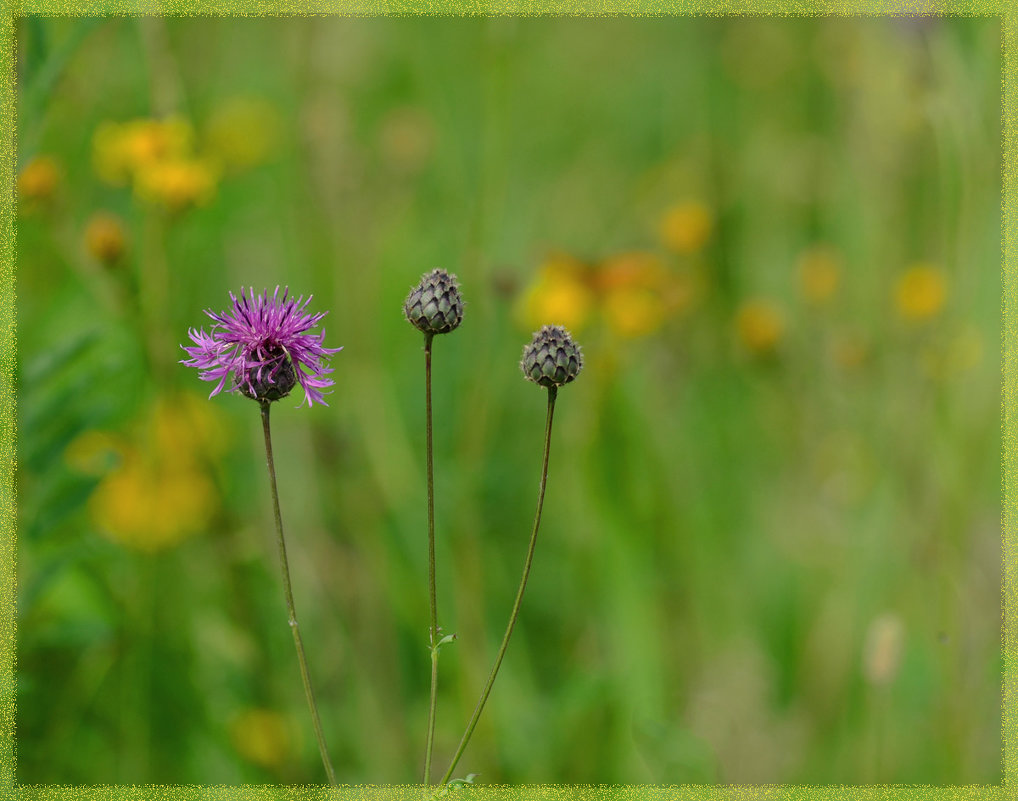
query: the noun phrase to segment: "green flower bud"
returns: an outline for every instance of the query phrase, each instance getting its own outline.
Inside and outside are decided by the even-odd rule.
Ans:
[[[440,269],[436,269],[422,276],[418,285],[411,291],[404,304],[404,312],[407,320],[419,330],[426,334],[438,334],[450,332],[459,326],[463,317],[463,302],[455,276]]]
[[[566,329],[560,326],[545,325],[534,334],[532,341],[524,347],[521,369],[527,379],[545,387],[560,387],[574,380],[582,369],[583,363],[581,348],[574,342]]]

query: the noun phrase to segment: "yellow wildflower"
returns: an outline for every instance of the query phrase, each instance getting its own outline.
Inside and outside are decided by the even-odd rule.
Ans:
[[[624,337],[638,337],[646,335],[658,329],[664,320],[666,310],[663,294],[668,278],[668,272],[660,258],[655,254],[643,252],[632,252],[618,255],[609,259],[600,266],[596,274],[595,285],[602,294],[602,313],[610,328],[617,334]]]
[[[95,520],[110,538],[124,545],[146,552],[153,552],[175,545],[206,527],[215,508],[215,490],[210,480],[197,466],[181,467],[160,466],[147,461],[139,452],[128,452],[122,466],[108,475],[101,483],[89,501]]]
[[[929,264],[919,263],[910,267],[898,280],[895,293],[895,299],[898,312],[903,319],[914,322],[927,320],[937,315],[943,308],[946,298],[947,287],[945,277],[941,271]]]
[[[245,710],[236,716],[231,722],[229,727],[231,739],[237,751],[246,759],[265,768],[277,768],[291,758],[290,728],[282,715],[272,710],[254,708]]]
[[[798,270],[801,293],[808,302],[817,305],[823,305],[832,298],[839,287],[841,276],[841,264],[837,253],[830,246],[816,245],[804,251],[798,259]]]
[[[561,325],[575,332],[581,328],[588,318],[595,300],[594,294],[586,279],[588,268],[580,262],[568,256],[556,254],[542,265],[537,279],[523,294],[517,314],[525,327],[532,328],[548,323]]]
[[[768,301],[758,299],[748,301],[741,306],[736,315],[736,332],[741,343],[750,352],[763,355],[774,351],[782,338],[784,331],[784,318],[780,311]]]
[[[630,287],[613,291],[606,296],[603,306],[603,313],[608,324],[615,333],[623,337],[632,338],[644,336],[657,330],[663,322],[665,314],[664,304],[660,295],[650,290],[638,287]]]
[[[604,261],[598,268],[595,279],[595,284],[600,291],[608,293],[618,289],[635,287],[656,288],[663,285],[668,273],[666,268],[660,257],[653,253],[637,251],[616,255]]]
[[[240,169],[250,167],[262,162],[278,145],[280,137],[280,117],[275,108],[264,99],[237,97],[228,100],[219,105],[211,116],[206,133],[206,139],[210,151],[221,159],[228,167]]]
[[[142,199],[162,205],[172,211],[179,211],[193,205],[200,205],[207,202],[214,196],[218,180],[218,175],[209,161],[190,158],[179,158],[171,160],[153,162],[138,171],[135,187],[136,192]]]
[[[126,247],[126,236],[122,222],[116,215],[103,211],[95,213],[90,219],[86,227],[84,236],[86,248],[90,255],[103,264],[112,265],[121,259]]]
[[[666,247],[680,254],[692,254],[702,249],[709,239],[712,231],[714,222],[710,209],[699,201],[688,201],[673,206],[666,210],[660,221],[659,232],[661,240]]]
[[[212,412],[197,413],[198,406],[189,395],[162,401],[153,408],[134,441],[121,447],[122,462],[102,480],[90,500],[90,509],[99,528],[113,540],[126,546],[147,552],[154,552],[174,545],[206,528],[216,508],[216,490],[207,470],[207,460],[221,445]]]
[[[44,155],[40,155],[29,160],[22,169],[18,177],[17,183],[18,191],[22,198],[28,201],[45,201],[52,196],[60,182],[61,172],[56,160],[52,157]]]
[[[177,116],[162,120],[150,119],[139,119],[122,123],[106,122],[99,126],[93,138],[93,165],[101,179],[115,185],[123,185],[133,178],[138,171],[149,167],[158,162],[180,158],[192,152],[194,134],[191,125]]]

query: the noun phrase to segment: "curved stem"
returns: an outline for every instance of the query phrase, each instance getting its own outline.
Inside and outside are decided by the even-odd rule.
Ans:
[[[424,349],[425,355],[425,367],[426,445],[428,512],[429,581],[430,621],[431,679],[424,775],[424,786],[430,786],[437,704],[438,652],[438,641],[435,540],[434,511],[433,440],[431,386],[431,363],[433,334],[426,332]]]
[[[335,773],[328,754],[309,674],[303,645],[296,616],[279,503],[270,432],[270,401],[260,401],[267,462],[274,513],[284,591],[289,618],[289,624],[292,632],[297,653],[304,690],[312,717],[314,731],[325,770],[330,784],[336,786]]]
[[[441,781],[441,785],[445,785],[449,780],[471,737],[488,698],[504,656],[518,617],[533,558],[542,512],[548,472],[552,425],[557,388],[553,386],[548,388],[548,402],[544,446],[544,454],[538,501],[534,523],[520,584],[505,633],[487,681],[455,754],[449,767]]]

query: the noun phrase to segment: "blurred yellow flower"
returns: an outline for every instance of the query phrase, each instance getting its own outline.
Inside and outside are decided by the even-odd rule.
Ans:
[[[669,272],[660,258],[656,254],[637,251],[617,255],[608,259],[599,266],[596,272],[594,282],[601,296],[601,310],[605,320],[611,329],[620,336],[630,338],[644,336],[657,330],[663,322],[667,312],[664,293],[669,277]]]
[[[798,259],[798,271],[801,294],[809,302],[816,305],[823,305],[832,298],[838,289],[841,277],[841,261],[834,249],[825,245],[816,245],[805,250]]]
[[[119,217],[109,212],[99,211],[92,216],[86,226],[84,237],[87,252],[98,261],[104,264],[111,265],[120,260],[126,248],[126,235],[122,221]]]
[[[175,545],[204,528],[210,519],[215,507],[215,490],[207,476],[195,467],[186,468],[170,467],[154,464],[141,453],[132,451],[126,454],[123,465],[111,473],[103,480],[89,502],[96,522],[111,539],[124,545],[145,552],[155,552]]]
[[[210,153],[221,159],[226,166],[238,169],[247,168],[262,162],[279,145],[281,122],[279,113],[271,104],[261,98],[237,97],[224,101],[213,112],[206,130],[206,140]]]
[[[714,221],[710,209],[705,205],[697,201],[688,201],[673,206],[666,210],[660,221],[659,232],[661,240],[666,247],[680,254],[689,254],[701,250],[709,239],[712,232]]]
[[[609,327],[618,335],[628,338],[642,337],[655,331],[661,326],[665,316],[664,304],[660,295],[650,290],[638,287],[627,287],[608,293],[604,301],[602,310]]]
[[[205,204],[215,195],[218,179],[217,172],[209,161],[195,158],[177,158],[177,159],[153,162],[140,169],[137,174],[135,187],[137,195],[145,200],[159,204],[172,211],[180,211],[190,206]]]
[[[598,266],[594,279],[597,289],[606,293],[621,289],[634,288],[659,288],[664,284],[668,271],[658,254],[642,251],[632,251],[609,257]]]
[[[943,308],[946,298],[947,287],[945,277],[941,271],[929,264],[920,263],[911,266],[899,279],[896,286],[895,299],[898,312],[903,319],[914,322],[927,320],[937,315]]]
[[[115,185],[123,185],[133,178],[137,172],[164,160],[182,158],[192,152],[194,134],[191,125],[180,117],[171,117],[162,120],[152,119],[138,119],[122,123],[106,122],[100,125],[93,138],[93,166],[102,180]]]
[[[253,708],[242,711],[231,722],[229,728],[231,739],[236,750],[246,759],[265,768],[277,768],[291,758],[291,744],[289,728],[286,718],[277,712],[267,709]]]
[[[575,333],[585,324],[592,309],[595,299],[594,294],[587,281],[586,275],[589,270],[584,264],[566,255],[559,254],[548,259],[541,267],[536,281],[524,292],[516,313],[524,327],[533,328],[550,323],[564,326]]]
[[[784,319],[782,313],[768,301],[760,299],[746,301],[739,309],[736,316],[736,333],[741,344],[749,351],[760,355],[772,353],[779,344],[784,332]]]
[[[587,265],[568,255],[559,254],[549,258],[542,266],[537,277],[523,295],[517,311],[522,326],[531,328],[547,323],[561,324],[574,330],[581,328],[596,311],[613,333],[624,338],[641,337],[657,331],[668,317],[682,312],[690,306],[696,294],[692,273],[670,270],[658,254],[647,251],[629,251],[611,256],[595,266]]]
[[[61,171],[57,162],[52,156],[40,155],[29,160],[22,169],[17,180],[18,191],[22,198],[29,201],[45,201],[52,196],[60,182],[61,176]]]
[[[216,509],[217,493],[207,469],[208,458],[222,446],[221,436],[210,411],[198,411],[200,406],[191,395],[163,400],[152,409],[133,440],[120,446],[121,464],[103,477],[88,503],[98,527],[114,541],[143,552],[153,552],[170,547],[205,529]],[[85,441],[67,454],[68,459],[83,459],[90,447],[94,448],[103,441],[97,438]]]

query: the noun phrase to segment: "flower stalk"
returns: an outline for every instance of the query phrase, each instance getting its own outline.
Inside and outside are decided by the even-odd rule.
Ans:
[[[427,332],[425,336],[425,393],[427,485],[428,523],[430,629],[431,674],[429,711],[427,733],[424,775],[424,786],[430,786],[434,735],[436,720],[439,640],[439,630],[437,622],[436,557],[434,513],[433,442],[431,375],[433,333]]]
[[[271,439],[270,420],[271,401],[259,400],[260,404],[268,469],[285,599],[289,616],[288,621],[292,632],[300,669],[301,677],[313,724],[314,731],[321,757],[330,785],[337,785],[335,774],[327,749],[309,673],[303,644],[296,615],[291,583],[278,495]]]
[[[425,378],[426,451],[428,552],[429,563],[428,574],[429,600],[429,644],[431,659],[430,691],[424,771],[424,786],[430,786],[437,707],[438,658],[441,646],[455,639],[455,635],[442,636],[437,620],[436,561],[434,510],[433,439],[431,380],[432,346],[434,335],[448,333],[458,328],[463,318],[463,301],[455,276],[440,268],[424,274],[405,300],[403,309],[405,317],[413,326],[424,334]]]
[[[526,556],[521,580],[512,609],[507,627],[493,665],[476,706],[453,758],[441,781],[440,786],[447,784],[470,740],[488,699],[517,621],[533,560],[543,507],[548,473],[552,426],[558,386],[554,385],[548,386],[548,400],[544,444],[544,452],[538,500],[533,528]]]

